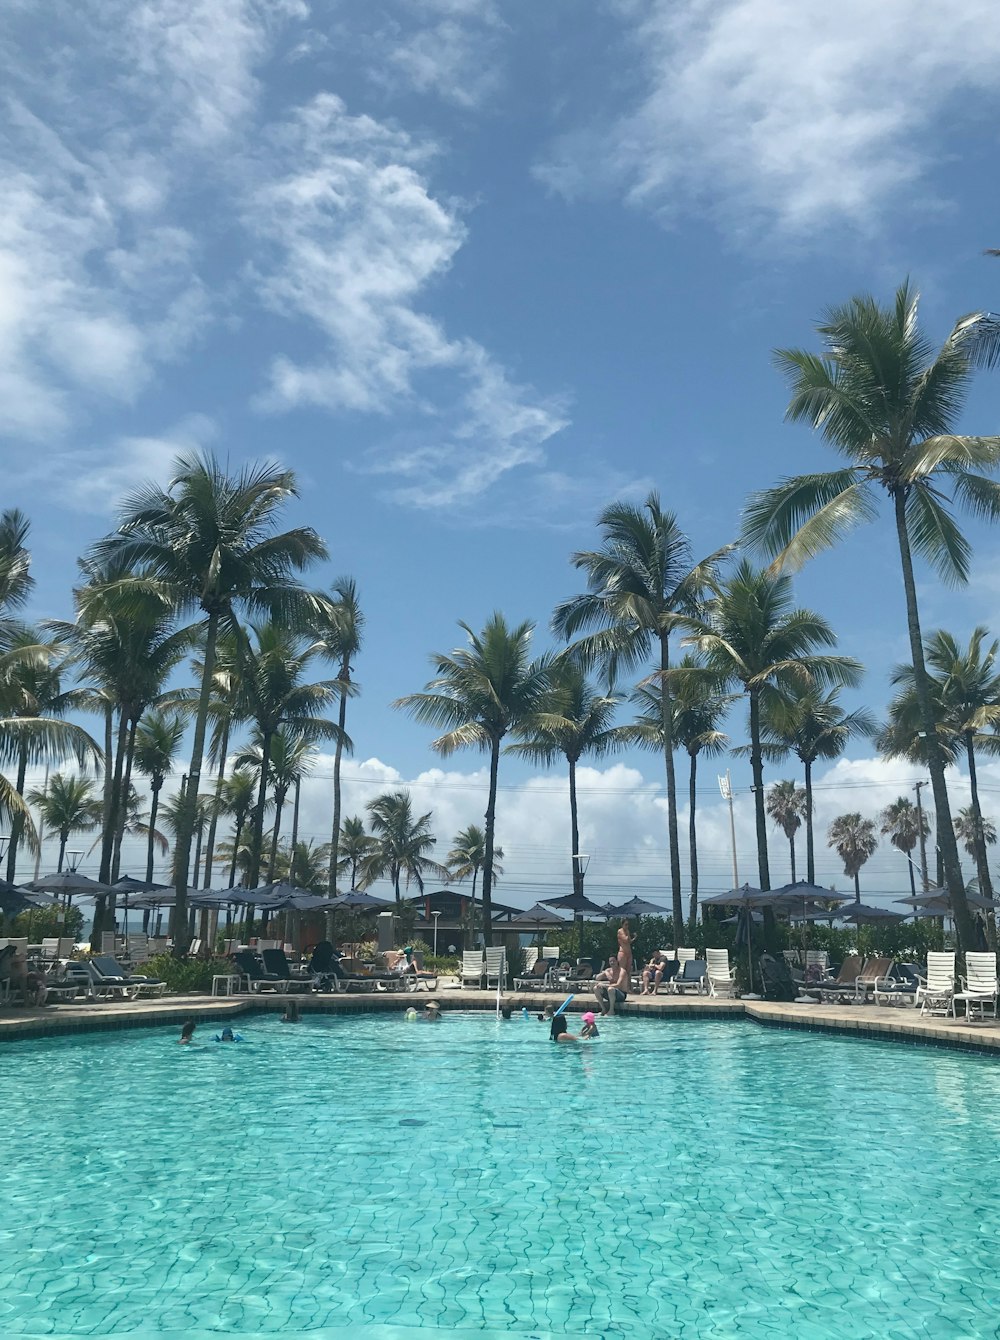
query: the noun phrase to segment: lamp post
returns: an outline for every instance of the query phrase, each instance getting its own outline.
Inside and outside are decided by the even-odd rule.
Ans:
[[[733,888],[737,889],[739,885],[736,848],[736,842],[733,799],[733,794],[730,771],[727,769],[725,777],[719,776],[718,781],[720,791],[722,798],[728,801],[731,839],[732,870]]]
[[[433,953],[435,958],[437,958],[438,952],[438,926],[441,913],[440,909],[432,911],[433,923]]]

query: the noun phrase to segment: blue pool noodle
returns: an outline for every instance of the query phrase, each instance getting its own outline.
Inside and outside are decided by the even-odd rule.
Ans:
[[[575,993],[568,996],[564,1002],[554,1011],[554,1017],[563,1014],[571,1001],[575,998]]]

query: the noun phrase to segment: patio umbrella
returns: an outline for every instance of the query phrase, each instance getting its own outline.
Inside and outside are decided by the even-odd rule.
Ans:
[[[936,889],[921,894],[895,899],[895,902],[908,904],[916,908],[930,908],[937,909],[944,906],[945,915],[950,914],[951,904],[950,894],[944,889]],[[995,909],[997,905],[989,899],[974,893],[966,892],[966,900],[969,905],[978,909],[987,910]],[[942,915],[940,911],[935,910],[932,915]]]
[[[27,887],[31,890],[56,894],[63,894],[70,898],[74,893],[92,897],[109,894],[115,892],[112,886],[92,879],[73,870],[52,874],[31,882]]]
[[[745,884],[737,888],[732,889],[724,893],[716,894],[700,898],[701,906],[711,905],[724,906],[737,906],[748,903],[752,903],[763,895],[763,891]]]
[[[891,921],[900,921],[904,919],[904,914],[894,912],[889,909],[863,904],[854,903],[848,908],[840,908],[836,914],[839,919],[852,921],[858,924]]]
[[[666,917],[672,914],[670,909],[647,901],[639,897],[635,896],[616,910],[615,914],[625,918],[649,916]]]
[[[33,892],[0,878],[0,914],[13,917],[23,912],[54,903],[55,899],[43,893]]]
[[[575,892],[555,898],[538,900],[544,905],[572,911],[578,924],[578,954],[582,952],[582,937],[583,919],[585,913],[594,916],[604,916],[603,908],[596,904],[581,892]]]
[[[338,896],[330,901],[331,910],[347,909],[381,911],[393,906],[393,902],[375,897],[365,892],[354,890]]]
[[[113,893],[122,893],[124,901],[124,935],[126,954],[128,950],[129,934],[128,912],[130,894],[162,890],[168,887],[151,881],[141,880],[128,876],[122,876],[111,886]]]
[[[752,912],[766,907],[780,906],[782,901],[777,892],[760,890],[745,884],[728,892],[701,899],[702,905],[736,906],[740,910],[737,935],[733,950],[741,949],[745,939],[747,948],[749,981],[751,993],[753,989],[752,929]]]
[[[566,920],[548,908],[537,902],[534,906],[511,917],[511,923],[530,923],[536,925],[566,925]]]

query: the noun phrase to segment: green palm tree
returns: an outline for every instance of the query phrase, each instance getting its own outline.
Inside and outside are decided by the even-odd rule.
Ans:
[[[583,895],[583,876],[579,861],[580,846],[577,785],[577,765],[584,755],[601,757],[623,746],[611,723],[620,698],[600,694],[588,680],[582,667],[564,656],[553,663],[551,684],[537,712],[515,727],[519,742],[507,746],[505,752],[550,766],[559,755],[567,760],[571,827],[571,861],[573,890],[579,895]]]
[[[293,843],[290,841],[279,843],[272,866],[272,877],[275,881],[286,880],[298,888],[315,893],[323,893],[327,890],[328,850],[327,844],[317,844],[311,841]]]
[[[134,766],[138,772],[149,779],[151,796],[146,868],[146,882],[152,883],[155,861],[155,831],[161,791],[167,776],[174,770],[183,737],[185,723],[179,714],[168,714],[152,708],[143,715],[136,731],[134,755]]]
[[[955,817],[955,827],[956,835],[963,844],[968,854],[980,864],[980,852],[985,852],[988,847],[997,844],[997,830],[994,822],[970,805],[959,810]],[[986,895],[980,882],[980,892]]]
[[[796,882],[796,864],[795,837],[802,824],[805,811],[806,795],[805,791],[797,787],[793,780],[782,780],[770,785],[766,795],[766,811],[776,826],[781,829],[789,842],[790,854],[791,882]]]
[[[57,871],[62,872],[67,843],[71,835],[77,832],[90,831],[99,826],[102,814],[101,801],[95,797],[93,782],[78,775],[65,775],[57,771],[49,779],[46,787],[28,792],[27,800],[38,808],[46,828],[58,834],[59,844]]]
[[[221,813],[233,819],[234,829],[231,845],[231,860],[228,887],[234,887],[239,853],[246,823],[253,809],[258,783],[252,771],[237,767],[223,782],[220,788],[221,800]]]
[[[338,874],[350,873],[350,891],[356,891],[359,872],[363,868],[365,860],[373,853],[374,841],[366,831],[362,816],[352,816],[343,820],[338,836]]]
[[[878,847],[878,835],[875,823],[856,812],[843,815],[833,820],[828,831],[828,845],[836,849],[844,865],[845,874],[853,878],[855,887],[855,901],[860,904],[860,888],[859,875],[861,869]]]
[[[482,884],[485,943],[492,944],[492,897],[496,801],[500,750],[507,735],[538,711],[551,682],[551,657],[529,658],[533,625],[527,621],[511,629],[498,611],[491,616],[480,635],[466,624],[458,624],[468,636],[468,646],[433,656],[436,673],[424,692],[406,696],[394,705],[410,712],[419,722],[449,729],[431,745],[443,757],[470,746],[490,753],[489,793],[485,819],[486,848]]]
[[[454,836],[452,848],[447,855],[447,865],[452,879],[460,883],[471,875],[472,882],[468,912],[468,930],[470,947],[474,945],[477,928],[476,899],[476,889],[477,877],[485,862],[485,832],[477,825],[471,824]],[[501,846],[495,845],[493,853],[493,871],[494,883],[504,872],[502,863],[504,852]]]
[[[739,686],[748,700],[751,769],[753,776],[760,889],[770,889],[763,765],[765,751],[763,715],[781,692],[795,686],[853,685],[860,679],[861,665],[851,658],[817,652],[817,648],[833,646],[837,640],[827,621],[811,610],[793,607],[791,581],[785,576],[757,570],[744,559],[711,599],[702,629],[691,638],[703,655],[710,674],[720,683]]]
[[[179,876],[172,922],[176,954],[183,956],[187,942],[187,897],[190,850],[199,795],[219,630],[233,623],[239,609],[288,620],[314,611],[317,603],[292,579],[314,561],[326,557],[326,547],[311,528],[277,531],[281,509],[297,492],[293,472],[270,465],[255,465],[230,474],[210,455],[190,454],[179,457],[167,489],[150,483],[129,498],[123,506],[119,530],[95,546],[97,557],[121,556],[128,565],[149,575],[132,579],[133,589],[140,590],[152,579],[179,612],[200,610],[204,617],[204,642],[201,690],[195,724],[185,810],[177,839],[176,862]]]
[[[313,741],[306,735],[289,727],[279,727],[272,735],[268,753],[268,768],[274,808],[274,821],[271,832],[271,848],[268,866],[272,876],[275,868],[283,811],[289,790],[296,788],[301,779],[308,774],[315,762],[317,752]],[[257,740],[238,753],[235,762],[236,767],[249,769],[260,776],[264,756],[259,732]],[[292,847],[296,847],[296,837],[291,840]]]
[[[667,797],[668,843],[675,928],[683,921],[670,679],[670,637],[693,615],[697,615],[703,595],[715,579],[719,562],[733,547],[728,545],[693,565],[690,545],[673,512],[663,511],[658,494],[651,491],[641,508],[621,501],[606,508],[599,518],[603,544],[600,550],[575,553],[572,564],[587,575],[588,592],[560,603],[552,617],[552,631],[568,641],[586,627],[598,630],[576,644],[583,662],[603,665],[611,683],[618,670],[634,671],[644,664],[652,651],[657,659]]]
[[[881,493],[890,500],[902,573],[914,685],[928,747],[927,757],[937,817],[937,837],[960,942],[967,947],[974,943],[974,930],[966,899],[947,791],[944,758],[933,745],[935,721],[924,657],[913,557],[924,558],[949,584],[967,581],[971,547],[952,516],[953,503],[989,520],[1000,518],[1000,484],[988,477],[1000,463],[1000,438],[960,436],[953,432],[972,374],[970,355],[975,343],[976,318],[960,321],[937,353],[918,328],[918,295],[904,282],[890,308],[865,295],[829,311],[818,331],[826,347],[822,356],[798,350],[779,350],[775,356],[792,389],[788,418],[811,423],[848,462],[840,470],[792,477],[748,500],[744,528],[747,541],[775,556],[775,565],[793,570],[840,540],[855,524],[875,518]]]
[[[0,513],[0,652],[5,652],[8,639],[13,629],[12,616],[26,604],[34,585],[30,572],[30,552],[27,546],[30,524],[27,518],[18,509],[6,509]]]
[[[406,886],[414,882],[422,894],[424,887],[424,873],[431,873],[446,880],[450,877],[447,868],[434,861],[429,854],[437,842],[430,828],[431,812],[414,817],[409,792],[401,791],[382,793],[367,805],[374,846],[365,863],[362,887],[367,887],[380,878],[388,878],[393,885],[396,903],[402,902],[401,881],[405,876]]]
[[[901,796],[884,810],[880,816],[881,834],[889,837],[890,843],[906,857],[912,896],[916,895],[914,864],[911,854],[919,843],[925,842],[930,832],[930,825],[925,815],[907,798]]]
[[[812,769],[817,760],[834,760],[842,755],[851,739],[872,736],[876,730],[875,718],[866,708],[847,713],[840,707],[838,690],[823,691],[813,686],[793,683],[768,696],[762,710],[764,753],[781,755],[791,749],[803,764],[805,797],[803,811],[806,832],[807,882],[815,884],[815,871]]]
[[[339,735],[335,744],[333,783],[333,804],[332,835],[329,847],[329,890],[331,897],[337,893],[336,880],[340,862],[341,774],[343,751],[351,746],[346,731],[347,699],[358,690],[352,679],[354,661],[361,649],[365,622],[356,583],[352,577],[340,577],[332,585],[333,600],[326,615],[320,620],[317,633],[324,646],[324,654],[336,663],[340,697],[338,717]]]
[[[728,747],[729,737],[719,728],[736,697],[722,691],[705,672],[703,663],[689,653],[669,673],[671,686],[672,742],[687,752],[689,759],[688,792],[689,819],[688,824],[690,888],[688,925],[693,928],[697,923],[699,876],[697,828],[697,766],[700,755],[719,756]],[[648,685],[638,685],[630,698],[639,711],[634,721],[617,728],[622,743],[657,752],[663,751],[662,698],[658,689]],[[675,927],[675,941],[679,943],[681,927]]]
[[[248,873],[252,888],[259,878],[262,853],[263,821],[267,788],[275,779],[272,756],[279,731],[284,728],[303,737],[303,743],[339,738],[339,726],[318,714],[336,701],[339,689],[337,681],[304,682],[304,676],[310,665],[323,651],[321,642],[309,642],[286,626],[273,622],[251,626],[250,636],[241,635],[239,669],[240,716],[254,723],[259,754],[259,792],[252,822],[250,867]],[[280,824],[280,806],[276,806],[277,819]],[[255,761],[244,757],[244,764]]]
[[[1000,673],[996,664],[1000,642],[987,643],[988,631],[981,626],[974,629],[967,647],[963,648],[952,634],[940,629],[925,639],[925,655],[931,704],[936,726],[935,746],[950,763],[964,751],[970,779],[972,815],[981,817],[977,760],[977,752],[996,753],[1000,744],[996,734],[1000,721]],[[891,728],[885,741],[887,751],[901,748],[910,756],[927,754],[920,732],[922,720],[912,666],[900,665],[893,671],[892,682],[899,690],[890,707]],[[992,901],[993,890],[985,842],[975,852],[980,892]]]

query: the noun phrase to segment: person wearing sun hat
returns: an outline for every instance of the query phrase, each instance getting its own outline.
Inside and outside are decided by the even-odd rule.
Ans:
[[[426,1003],[421,1017],[423,1021],[430,1022],[440,1022],[442,1017],[439,1005],[437,1001],[431,1000]]]
[[[588,1011],[582,1015],[583,1026],[580,1037],[593,1039],[599,1037],[599,1031],[597,1027],[595,1013]]]

